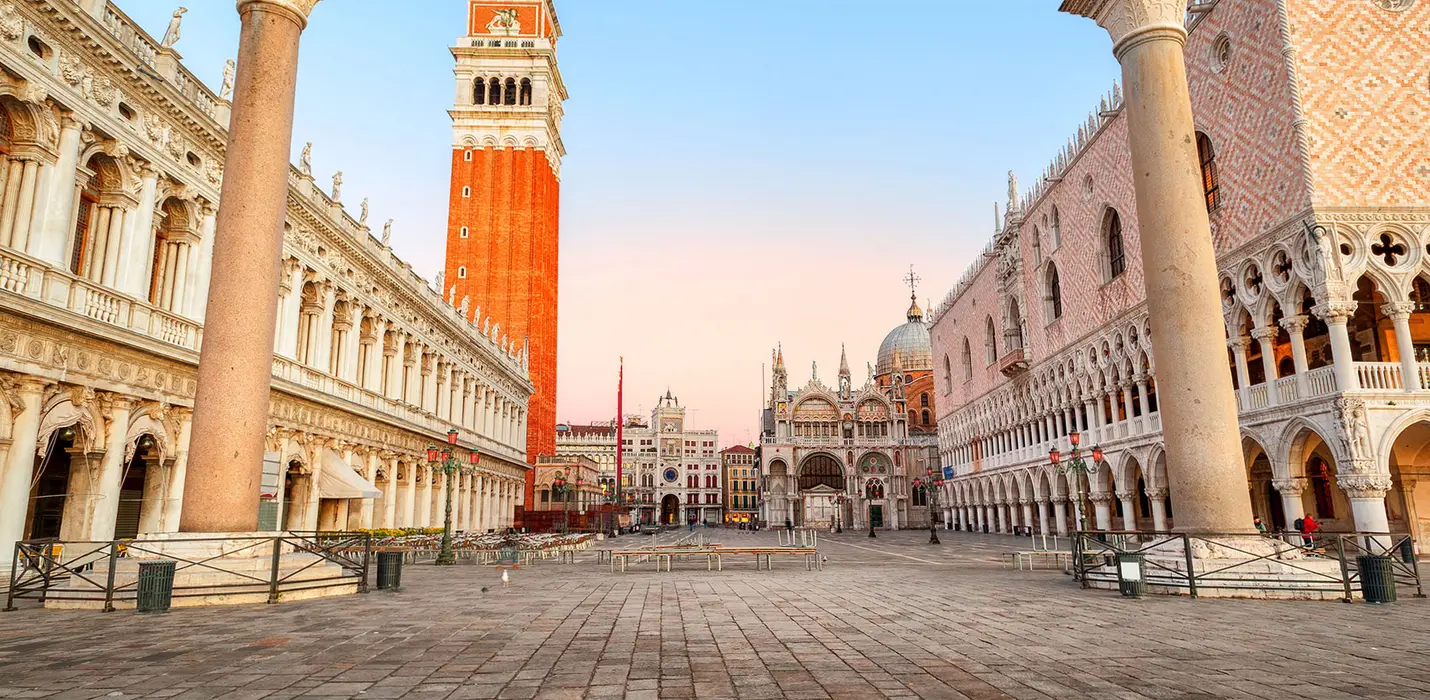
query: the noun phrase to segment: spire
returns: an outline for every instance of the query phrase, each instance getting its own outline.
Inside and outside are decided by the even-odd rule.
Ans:
[[[922,321],[924,313],[917,303],[916,298],[916,293],[911,293],[911,305],[907,313],[907,320],[910,322],[917,322]]]
[[[777,345],[775,360],[774,369],[781,372],[785,371],[785,366],[782,351],[782,345]]]
[[[841,360],[839,374],[842,377],[847,377],[851,374],[847,359],[847,355],[843,344],[841,344]]]

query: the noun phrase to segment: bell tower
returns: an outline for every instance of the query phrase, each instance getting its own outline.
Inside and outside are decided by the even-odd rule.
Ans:
[[[469,309],[479,310],[484,318],[474,319],[479,328],[487,317],[500,325],[512,344],[530,343],[530,375],[536,390],[529,403],[527,457],[533,465],[540,454],[555,454],[559,214],[559,175],[564,149],[560,136],[564,100],[568,97],[557,66],[556,47],[561,30],[552,0],[470,0],[466,32],[452,48],[456,89],[451,117],[453,125],[452,162],[444,298],[455,288],[455,299],[469,299]],[[525,503],[532,503],[532,475],[529,471]]]

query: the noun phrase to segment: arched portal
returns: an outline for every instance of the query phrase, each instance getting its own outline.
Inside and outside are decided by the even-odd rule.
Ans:
[[[845,489],[844,469],[842,465],[837,458],[823,453],[810,456],[800,466],[798,482],[799,491],[802,493],[823,485],[837,492]]]
[[[1391,491],[1387,494],[1386,503],[1390,532],[1407,532],[1418,540],[1430,534],[1430,417],[1425,417],[1404,428],[1395,438],[1387,457],[1391,476]]]
[[[679,513],[679,498],[674,494],[668,494],[661,500],[661,523],[665,525],[677,525]]]

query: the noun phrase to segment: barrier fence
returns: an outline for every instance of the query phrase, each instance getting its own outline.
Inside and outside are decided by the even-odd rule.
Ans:
[[[1338,595],[1347,601],[1352,601],[1363,584],[1363,566],[1388,567],[1391,588],[1414,588],[1414,596],[1424,598],[1413,539],[1407,534],[1385,533],[1341,533],[1309,537],[1299,534],[1192,534],[1131,531],[1080,531],[1073,538],[1073,576],[1085,589],[1097,583],[1116,588],[1119,583],[1119,561],[1135,556],[1140,562],[1140,576],[1147,585],[1184,590],[1194,598],[1204,591],[1274,591]]]
[[[136,602],[139,593],[136,559],[175,561],[174,599],[222,595],[266,597],[267,602],[276,603],[285,594],[342,586],[356,586],[357,592],[366,593],[372,557],[372,536],[366,533],[293,533],[276,536],[231,536],[164,541],[122,540],[90,542],[66,542],[50,538],[16,543],[4,611],[13,611],[17,601],[32,600],[43,603],[51,598],[76,603],[102,603],[103,611],[113,611],[119,604]],[[265,561],[264,567],[233,567],[234,560]],[[185,549],[206,551],[205,555],[185,557],[176,553]],[[193,574],[213,574],[210,581]],[[201,582],[185,582],[193,576]]]

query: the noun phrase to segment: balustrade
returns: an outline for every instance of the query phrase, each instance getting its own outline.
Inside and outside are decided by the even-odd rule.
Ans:
[[[1396,390],[1403,389],[1403,384],[1400,364],[1384,362],[1356,362],[1355,367],[1360,389],[1367,390]]]
[[[1275,384],[1279,403],[1285,403],[1299,399],[1299,389],[1296,375],[1276,379]]]

